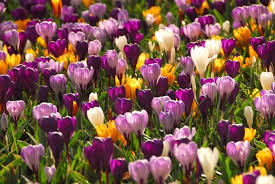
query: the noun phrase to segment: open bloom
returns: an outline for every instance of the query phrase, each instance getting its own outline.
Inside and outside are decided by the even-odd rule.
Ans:
[[[155,63],[154,64],[144,65],[142,66],[140,70],[143,77],[149,84],[149,85],[153,87],[154,85],[155,87],[156,83],[160,76],[161,72],[161,70],[159,64]]]
[[[174,35],[173,31],[168,28],[164,28],[166,29],[161,29],[157,31],[156,30],[155,36],[160,47],[160,49],[161,51],[170,52],[171,50],[174,46]]]
[[[95,108],[90,108],[87,112],[87,116],[89,120],[95,128],[98,125],[103,123],[104,121],[104,113],[102,109],[100,108],[102,107],[93,107]]]
[[[229,142],[226,147],[226,151],[227,153],[235,164],[241,168],[243,168],[245,165],[245,163],[250,153],[250,145],[248,141],[240,141],[235,143],[233,142]]]
[[[272,166],[272,162],[273,158],[272,157],[272,153],[270,149],[269,148],[265,148],[261,150],[256,154],[256,157],[258,161],[260,166],[265,166],[269,171]]]
[[[148,123],[149,118],[147,112],[148,111],[143,110],[141,111],[134,111],[130,113],[130,112],[125,113],[126,119],[127,121],[130,125],[132,129],[136,134],[139,137],[141,137],[143,134]]]
[[[139,184],[145,184],[147,183],[147,179],[150,172],[150,165],[148,161],[146,160],[137,160],[137,161],[129,163],[128,167],[130,174],[134,180],[135,181]]]
[[[37,23],[35,26],[35,27],[37,34],[41,36],[46,42],[51,41],[56,32],[57,28],[57,24],[54,22],[48,21],[44,21],[40,23]]]

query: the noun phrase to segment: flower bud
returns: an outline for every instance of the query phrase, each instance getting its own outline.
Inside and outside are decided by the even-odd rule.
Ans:
[[[266,90],[271,90],[271,85],[274,80],[274,77],[272,72],[262,72],[260,76],[260,81],[263,89]]]
[[[95,108],[90,108],[87,112],[87,116],[89,120],[92,124],[95,128],[97,126],[95,125],[102,124],[104,121],[104,113],[102,109],[100,108],[102,107],[93,107]]]
[[[251,127],[252,129],[253,121],[253,110],[251,106],[246,106],[244,109],[244,115],[246,119],[247,123],[250,129]]]

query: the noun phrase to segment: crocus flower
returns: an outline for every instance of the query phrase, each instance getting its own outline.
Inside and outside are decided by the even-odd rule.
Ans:
[[[156,91],[156,95],[158,96],[162,96],[165,95],[168,89],[168,84],[169,86],[168,82],[169,82],[167,77],[160,76],[156,84],[156,89],[159,89]]]
[[[115,120],[115,123],[116,127],[121,134],[123,134],[123,135],[126,139],[128,141],[130,140],[130,136],[132,132],[133,131],[131,126],[129,122],[127,120],[125,115],[121,115],[121,114],[117,116]]]
[[[94,107],[87,110],[87,116],[89,120],[94,127],[96,127],[96,125],[101,124],[103,123],[104,119],[104,114],[102,109],[100,108],[102,107]]]
[[[221,141],[223,144],[225,146],[227,142],[228,138],[229,135],[228,135],[230,124],[228,120],[222,120],[218,123],[217,128]]]
[[[65,106],[65,107],[67,110],[69,115],[73,116],[76,115],[78,108],[78,106],[80,102],[80,97],[78,93],[67,93],[69,94],[64,94],[63,97],[63,102]]]
[[[255,98],[254,103],[257,110],[262,113],[267,121],[271,121],[272,119],[275,115],[274,111],[275,107],[275,94],[264,94],[263,96]]]
[[[187,144],[183,143],[174,146],[173,153],[176,158],[181,164],[187,175],[191,171],[193,164],[196,159],[197,155],[197,146],[195,142],[192,141]]]
[[[158,184],[162,184],[168,177],[171,171],[172,167],[172,162],[170,158],[168,157],[158,157],[152,156],[149,163],[150,165],[150,169],[156,183]]]
[[[256,180],[256,184],[266,184],[275,183],[275,177],[271,175],[264,176],[260,175],[261,176],[258,176]]]
[[[250,39],[250,43],[253,49],[257,52],[258,46],[263,45],[261,44],[265,43],[265,38],[263,37],[253,37]]]
[[[137,93],[137,98],[139,105],[143,108],[149,113],[151,113],[152,112],[151,107],[151,103],[153,99],[153,94],[151,90],[149,89],[145,89],[147,90],[139,90]]]
[[[148,161],[146,160],[137,160],[137,161],[129,163],[128,167],[130,174],[134,181],[135,181],[139,184],[145,184],[147,183],[147,179],[150,172],[150,165]]]
[[[131,44],[129,45],[130,44],[124,46],[124,52],[126,56],[130,62],[131,68],[132,66],[133,71],[135,71],[138,58],[140,54],[140,48],[138,44]]]
[[[174,35],[173,31],[168,28],[163,28],[165,29],[161,29],[155,32],[155,36],[160,47],[161,52],[162,51],[165,51],[166,53],[171,52],[171,50],[174,46]]]
[[[123,114],[130,111],[132,107],[132,103],[130,99],[122,98],[117,98],[116,100],[115,98],[114,109],[115,107],[115,112],[119,114]]]
[[[19,46],[19,33],[14,29],[10,30],[9,30],[4,33],[4,40],[9,44],[15,49],[17,50]]]
[[[4,113],[3,113],[0,120],[0,126],[1,130],[6,131],[8,127],[7,115]]]
[[[191,128],[193,129],[191,131],[189,127],[185,125],[184,127],[180,128],[176,128],[174,132],[174,139],[187,139],[191,141],[195,135],[196,131],[195,127]]]
[[[240,63],[241,62],[237,61],[228,60],[225,65],[225,69],[228,75],[233,78],[237,76],[239,72],[240,67]]]
[[[177,99],[181,100],[184,104],[185,106],[185,110],[186,116],[189,116],[193,102],[194,96],[193,90],[191,88],[187,89],[181,89],[181,88],[175,92]]]
[[[161,156],[163,151],[163,141],[155,139],[152,140],[144,141],[141,146],[141,150],[144,155],[144,156],[148,161],[153,156]]]
[[[193,74],[195,65],[194,64],[194,63],[191,57],[183,57],[181,56],[180,60],[182,67],[183,70],[185,74],[186,74],[190,76]]]
[[[263,89],[266,90],[271,90],[271,85],[273,81],[275,81],[274,77],[272,72],[262,72],[260,76],[260,81]]]
[[[270,170],[272,166],[273,158],[272,153],[270,149],[266,147],[266,148],[263,149],[259,151],[256,155],[256,157],[258,161],[260,166],[264,166],[269,170]]]
[[[128,168],[126,160],[124,158],[120,158],[118,159],[111,159],[110,162],[110,168],[111,172],[115,179],[116,184],[117,183],[120,183],[122,178],[123,178],[124,173],[129,170],[128,169]]]
[[[113,35],[118,28],[118,24],[117,20],[115,20],[114,18],[110,18],[106,20],[103,20],[102,25],[102,29],[103,27],[111,39],[113,36]]]
[[[46,42],[51,41],[56,32],[57,28],[57,24],[54,22],[48,21],[44,21],[40,23],[37,23],[35,26],[35,27],[37,34],[41,36]]]
[[[118,98],[125,98],[126,92],[125,87],[123,86],[119,86],[121,87],[117,87],[109,88],[108,93],[109,98],[113,101]]]
[[[186,88],[190,88],[191,80],[190,76],[185,74],[183,70],[178,76],[177,79],[178,85],[179,83],[180,88],[184,89]]]
[[[51,4],[53,9],[53,13],[56,18],[60,16],[62,7],[62,0],[51,0]]]
[[[183,36],[189,37],[187,38],[191,41],[196,41],[201,33],[202,32],[200,23],[196,22],[195,22],[188,24],[184,26],[183,25],[182,32],[185,35]]]
[[[47,179],[48,182],[50,183],[56,171],[56,170],[55,166],[50,166],[52,167],[45,167],[44,169]]]
[[[210,109],[211,103],[210,97],[209,99],[207,96],[203,95],[199,97],[198,101],[199,105],[199,109],[202,115],[202,117],[205,121],[206,120],[208,112],[208,109]]]
[[[198,149],[198,157],[204,173],[206,175],[207,179],[209,182],[213,179],[214,171],[215,168],[218,162],[219,158],[219,152],[216,147],[212,150],[208,147],[204,148],[202,148]]]
[[[157,84],[156,83],[160,76],[161,72],[161,70],[159,64],[155,63],[154,64],[144,65],[141,67],[140,71],[144,79],[148,82],[151,87],[153,87]]]
[[[209,52],[207,48],[195,46],[191,50],[191,56],[193,61],[195,65],[197,70],[202,78],[210,61],[209,56]]]
[[[174,114],[173,112],[169,110],[170,111],[166,112],[161,111],[159,114],[159,120],[161,125],[162,123],[163,128],[167,131],[169,132],[177,125],[177,121],[175,119]]]
[[[50,77],[50,85],[53,90],[54,91],[56,95],[64,94],[66,90],[66,86],[67,80],[64,74],[56,74],[58,75],[54,75]]]
[[[222,48],[226,57],[228,57],[231,53],[234,48],[235,48],[236,42],[233,38],[229,38],[231,39],[222,39]]]
[[[108,63],[108,64],[112,69],[116,68],[116,67],[118,63],[118,55],[116,51],[117,50],[107,50],[106,53],[106,59]]]
[[[75,86],[79,89],[86,90],[88,84],[91,80],[93,76],[94,72],[94,71],[93,67],[90,67],[90,69],[86,67],[78,67],[73,70],[72,71],[71,75],[73,82],[77,85]]]
[[[48,51],[56,57],[58,57],[62,55],[66,47],[67,43],[68,42],[64,39],[61,40],[53,41],[52,41],[48,43]]]
[[[63,134],[60,132],[49,132],[48,135],[48,144],[52,152],[55,159],[55,166],[57,167],[59,163],[59,161],[61,157],[61,153],[63,150],[65,141],[64,138]]]
[[[217,89],[222,99],[222,101],[223,101],[229,97],[233,91],[235,87],[236,82],[235,81],[235,80],[228,76],[224,76],[226,77],[222,77],[218,78],[216,83],[217,85]]]
[[[83,42],[85,39],[85,34],[83,32],[79,31],[78,32],[74,33],[76,32],[70,32],[68,36],[68,41],[69,39],[70,44],[72,44],[72,46],[76,49],[77,42]]]
[[[102,3],[96,3],[92,5],[89,7],[90,14],[91,13],[96,16],[100,18],[102,18],[104,16],[106,9],[106,5]]]
[[[141,111],[134,111],[130,113],[131,112],[126,112],[125,114],[127,122],[129,123],[132,129],[140,140],[143,134],[148,123],[149,118],[147,112],[144,110]]]
[[[44,146],[41,144],[37,144],[39,145],[29,145],[22,148],[21,152],[21,156],[30,169],[37,175],[40,167],[40,159],[45,153]]]
[[[127,40],[126,36],[120,36],[116,38],[115,39],[115,43],[118,48],[120,51],[120,52],[124,52],[124,46],[127,45]]]
[[[251,127],[252,129],[253,119],[253,110],[251,106],[246,106],[244,109],[244,115],[246,119],[247,123],[250,129]]]
[[[113,143],[111,138],[104,138],[106,139],[95,137],[97,138],[94,138],[92,145],[84,148],[84,154],[86,158],[89,162],[90,166],[98,172],[99,172],[103,169],[109,169],[109,163],[111,159],[112,154],[114,149]]]
[[[230,140],[235,142],[240,141],[242,141],[244,136],[245,132],[244,126],[241,124],[234,124],[230,126],[229,129],[229,136]]]
[[[88,52],[88,43],[85,41],[78,41],[76,44],[76,52],[79,58],[79,60],[84,60]]]
[[[54,114],[58,113],[59,115],[60,117],[60,115],[57,111],[57,110],[56,106],[50,103],[46,103],[44,102],[38,105],[33,107],[33,111],[32,112],[35,119],[38,120],[44,116],[51,116],[49,115]]]
[[[174,118],[175,122],[173,123],[178,124],[181,117],[182,117],[182,113],[186,110],[184,110],[185,106],[185,104],[180,100],[181,101],[169,100],[164,103],[164,107],[163,108],[165,112],[167,112],[171,111],[173,113],[175,120]]]
[[[6,104],[6,108],[9,113],[12,117],[15,123],[17,124],[17,122],[22,114],[23,114],[25,107],[25,102],[23,100],[20,100],[16,101],[8,101]]]
[[[57,131],[58,125],[58,121],[59,117],[58,117],[54,114],[53,114],[49,116],[44,116],[39,119],[38,122],[39,125],[42,130],[47,134],[50,132],[52,132]]]
[[[205,41],[204,46],[204,47],[208,49],[209,55],[208,57],[211,58],[215,58],[219,55],[222,45],[222,44],[221,40],[211,39],[209,39]]]
[[[209,83],[206,83],[202,85],[201,92],[202,95],[206,95],[209,99],[210,98],[212,104],[213,106],[214,102],[217,92],[217,85],[213,82]]]
[[[98,55],[100,51],[102,46],[100,41],[98,40],[92,40],[94,41],[90,41],[88,45],[88,54],[91,55]]]
[[[236,165],[243,169],[245,165],[245,163],[250,153],[250,143],[247,141],[242,142],[244,141],[235,142],[235,143],[231,141],[231,142],[228,143],[226,147],[226,151],[228,155]]]
[[[94,101],[83,103],[82,104],[82,109],[85,116],[86,118],[87,116],[87,112],[90,108],[99,107],[99,104],[97,100],[94,100]]]
[[[76,127],[76,118],[74,117],[67,116],[65,117],[64,117],[58,120],[58,128],[61,133],[62,131],[62,133],[64,137],[65,144],[68,145],[68,144],[72,137]]]
[[[152,101],[151,105],[154,111],[158,114],[161,112],[166,101],[168,101],[172,99],[168,96],[164,96],[162,97],[154,97]]]

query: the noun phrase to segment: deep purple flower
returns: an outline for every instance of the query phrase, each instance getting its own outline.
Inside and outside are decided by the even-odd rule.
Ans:
[[[230,124],[228,120],[223,120],[219,122],[217,126],[217,128],[221,141],[223,144],[225,146],[227,142],[229,134],[228,135]]]
[[[68,145],[68,144],[72,137],[76,127],[76,118],[74,117],[67,116],[65,117],[64,117],[58,120],[58,128],[61,133],[62,131],[62,133],[64,137],[65,144]]]
[[[130,62],[131,68],[132,66],[133,71],[135,71],[138,58],[140,54],[140,48],[138,44],[133,44],[129,45],[125,45],[124,48],[124,52],[126,56]]]
[[[229,57],[229,56],[234,48],[235,48],[236,42],[233,38],[229,38],[231,39],[222,39],[222,48],[224,52],[225,56],[225,57]]]
[[[141,146],[141,150],[144,155],[144,157],[148,160],[153,156],[161,156],[163,149],[163,144],[162,140],[153,139],[153,140],[144,141]]]
[[[48,43],[48,47],[49,53],[53,54],[56,57],[58,57],[62,55],[67,45],[67,41],[64,39],[60,39],[62,40],[52,41]]]
[[[86,118],[87,116],[87,112],[90,108],[99,107],[99,105],[98,101],[94,100],[94,101],[83,103],[82,104],[82,110],[85,116]]]
[[[256,184],[256,180],[258,176],[253,173],[245,173],[247,174],[243,174],[242,177],[242,183],[245,184]]]
[[[94,81],[97,81],[98,77],[99,79],[101,64],[101,57],[97,55],[91,55],[89,56],[88,56],[87,60],[87,64],[88,68],[89,68],[93,67],[94,71],[95,74],[93,75]]]
[[[15,20],[20,20],[18,19],[23,20],[26,18],[26,13],[24,8],[17,8],[15,9],[11,12],[14,19]]]
[[[192,141],[187,144],[183,143],[182,143],[178,145],[175,145],[173,149],[173,153],[177,160],[180,162],[186,173],[188,175],[192,168],[193,168],[193,164],[196,159],[197,155],[197,146],[195,142]]]
[[[37,5],[33,5],[31,8],[31,13],[33,16],[33,18],[41,18],[39,19],[43,18],[46,13],[46,8],[45,4],[35,4]]]
[[[58,125],[58,121],[59,117],[57,117],[54,115],[50,116],[44,116],[38,120],[38,123],[41,129],[47,134],[50,132],[52,132],[57,131]]]
[[[208,111],[211,105],[211,101],[210,98],[206,97],[208,96],[201,95],[203,96],[200,96],[198,101],[199,105],[199,109],[201,113],[204,120],[208,119],[207,118]]]
[[[146,110],[150,115],[151,111],[152,113],[151,104],[153,98],[153,94],[151,90],[152,89],[146,89],[144,90],[139,90],[136,95],[137,97],[138,102],[140,106]]]
[[[63,97],[63,101],[64,105],[67,110],[69,115],[71,116],[75,115],[74,112],[75,114],[74,109],[76,107],[74,107],[76,104],[77,108],[80,102],[80,97],[78,93],[67,93],[69,94],[64,94]]]
[[[55,159],[55,166],[57,167],[59,163],[61,156],[62,151],[63,151],[65,140],[63,134],[60,132],[49,132],[48,135],[48,144],[51,149],[52,152]]]
[[[186,88],[190,88],[191,86],[190,87],[191,83],[191,80],[190,75],[186,75],[184,71],[182,72],[180,72],[182,73],[178,75],[177,80],[178,83],[180,88],[184,89]]]
[[[126,91],[124,86],[119,86],[121,87],[115,87],[111,88],[108,90],[108,94],[109,98],[113,101],[117,98],[125,98],[126,94]]]
[[[79,57],[79,60],[84,60],[86,57],[88,53],[88,43],[85,41],[78,41],[76,44],[76,51]]]
[[[117,98],[115,101],[114,105],[115,111],[118,114],[123,114],[130,111],[132,107],[132,103],[130,99],[122,98]]]
[[[185,115],[188,116],[189,116],[191,109],[194,97],[194,94],[192,89],[190,88],[188,89],[181,89],[177,90],[175,94],[176,94],[177,99],[178,99],[184,102],[185,108]]]
[[[196,22],[199,22],[203,30],[205,27],[205,26],[211,24],[211,25],[216,23],[216,20],[215,16],[214,16],[210,14],[202,16],[201,16],[196,19]],[[205,1],[203,0],[194,0],[197,1]],[[191,1],[192,3],[192,0]]]
[[[38,102],[39,104],[43,102],[47,102],[48,100],[48,96],[49,90],[47,86],[42,86],[42,84],[39,88],[38,93]]]
[[[229,136],[230,140],[235,142],[240,141],[242,141],[244,136],[245,132],[244,126],[241,124],[234,124],[230,126],[229,129]]]
[[[157,96],[161,96],[165,95],[166,91],[167,93],[168,87],[168,78],[166,77],[160,76],[157,82],[156,87],[157,90],[156,93]]]
[[[77,22],[78,16],[78,15],[74,13],[74,8],[72,6],[68,6],[66,5],[64,6],[63,6],[61,10],[61,14],[60,19],[65,22]]]
[[[130,20],[124,24],[124,26],[128,32],[129,33],[137,33],[140,28],[140,20],[136,19],[132,19]]]
[[[169,89],[168,89],[166,93],[166,96],[169,96],[172,100],[176,100],[176,96],[174,91]]]
[[[115,120],[115,123],[116,127],[120,133],[124,136],[127,141],[127,143],[130,139],[130,136],[132,132],[132,128],[129,122],[127,121],[126,116],[120,114],[120,115],[117,116]]]
[[[250,153],[250,143],[248,141],[244,141],[234,142],[232,141],[227,144],[226,149],[227,155],[231,158],[234,163],[242,169],[244,168],[245,164],[246,161]]]
[[[225,11],[226,5],[225,7],[226,3],[222,1],[214,1],[214,2],[210,4],[210,8],[212,9],[216,9],[220,14],[223,14]]]
[[[154,64],[144,65],[140,68],[140,71],[145,81],[146,80],[152,88],[153,87],[156,85],[156,84],[160,76],[161,72],[161,70],[159,64],[155,63]]]
[[[19,41],[18,50],[20,54],[21,52],[21,55],[24,51],[27,41],[27,36],[25,32],[19,32]]]
[[[57,30],[57,36],[61,41],[63,39],[68,40],[68,33],[69,35],[68,30],[69,29],[65,28],[61,29],[61,28]]]
[[[202,4],[204,1],[205,0],[191,0],[191,4],[197,8],[200,8]]]
[[[193,74],[195,65],[194,64],[191,57],[183,57],[181,56],[180,60],[182,68],[182,69],[184,72],[186,74],[190,76]]]
[[[121,158],[117,159],[111,159],[110,162],[110,169],[112,174],[114,178],[116,183],[120,183],[124,175],[124,173],[128,171],[128,166],[126,160],[124,158]]]
[[[269,42],[263,44],[258,46],[257,49],[257,53],[259,57],[260,57],[263,62],[263,63],[267,69],[268,71],[271,64],[271,55],[272,51],[275,47],[273,43]]]
[[[37,144],[39,145],[29,145],[22,148],[21,152],[21,156],[30,169],[37,175],[40,167],[40,161],[41,157],[45,154],[44,146],[41,144]]]
[[[100,171],[103,169],[107,169],[109,168],[109,164],[114,148],[113,143],[111,138],[107,138],[103,139],[104,138],[95,137],[97,138],[94,138],[92,145],[84,148],[84,154],[86,158],[89,162],[90,166],[98,171]]]
[[[239,72],[240,66],[240,62],[238,61],[227,60],[226,64],[225,65],[225,69],[228,75],[233,78],[237,76]]]
[[[263,37],[253,37],[250,39],[250,43],[253,49],[257,52],[257,50],[258,46],[263,45],[261,44],[265,43],[265,38]]]
[[[238,94],[240,87],[238,83],[236,82],[233,90],[228,98],[228,101],[230,105],[234,103]]]
[[[156,58],[148,58],[150,59],[145,59],[145,63],[144,61],[145,65],[153,64],[155,63],[159,64],[160,68],[162,65],[162,59]]]
[[[0,75],[0,102],[5,108],[6,101],[10,98],[12,93],[10,92],[13,92],[14,84],[11,80],[10,76],[8,75]]]

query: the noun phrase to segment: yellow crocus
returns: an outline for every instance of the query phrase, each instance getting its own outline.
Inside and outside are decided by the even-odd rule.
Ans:
[[[11,55],[7,54],[6,58],[6,62],[9,67],[10,68],[11,68],[18,65],[19,63],[20,65],[21,59],[21,55],[19,54],[13,54]]]
[[[53,10],[54,15],[57,19],[61,14],[62,4],[62,0],[51,0],[51,3]]]
[[[175,80],[175,75],[176,67],[170,64],[166,64],[165,66],[161,68],[161,75],[168,78],[168,81],[171,86],[174,82]]]
[[[140,90],[143,83],[143,79],[141,78],[134,78],[130,76],[127,75],[125,78],[125,74],[122,78],[122,79],[120,82],[119,80],[116,75],[115,78],[115,83],[117,87],[122,86],[120,85],[124,85],[126,92],[126,98],[135,99],[136,99],[136,91],[137,89]]]
[[[250,166],[249,169],[250,173],[251,172],[259,171],[260,173],[260,175],[265,176],[267,175],[267,172],[265,168],[266,167],[256,166],[253,168],[253,166]]]
[[[111,121],[110,121],[106,124],[100,124],[96,126],[96,131],[98,136],[101,137],[105,138],[110,137],[112,139],[113,143],[117,143],[118,139],[119,140],[121,141],[123,145],[126,145],[126,141],[124,137],[122,135],[117,129],[115,125],[115,121],[113,120]]]
[[[5,61],[1,60],[0,61],[0,74],[6,74],[8,70],[8,66]]]
[[[91,0],[82,0],[83,5],[87,8],[89,8],[89,6],[95,1]]]
[[[233,30],[233,34],[237,41],[237,46],[241,47],[245,45],[248,45],[250,43],[251,33],[251,32],[247,26],[243,26],[245,27],[240,27],[235,30]]]
[[[231,177],[231,184],[243,184],[243,180],[242,175],[237,175],[233,177]]]
[[[272,163],[273,159],[271,150],[269,148],[265,148],[261,150],[256,154],[256,157],[259,163],[259,166],[264,166],[268,169],[266,170],[270,170],[272,166]]]
[[[243,140],[244,142],[246,140],[250,142],[255,136],[256,134],[256,129],[250,128],[245,128],[245,134]]]
[[[40,36],[37,38],[37,42],[45,49],[47,48],[47,44],[45,40]]]
[[[253,88],[252,95],[251,93],[250,97],[253,98],[254,101],[256,97],[260,97],[260,93],[259,89],[255,88],[254,90]]]
[[[141,53],[138,59],[136,67],[139,71],[142,65],[143,67],[145,60],[149,58],[149,54],[147,53]]]
[[[213,72],[218,73],[222,70],[225,64],[225,59],[219,58],[218,58],[214,61]]]

